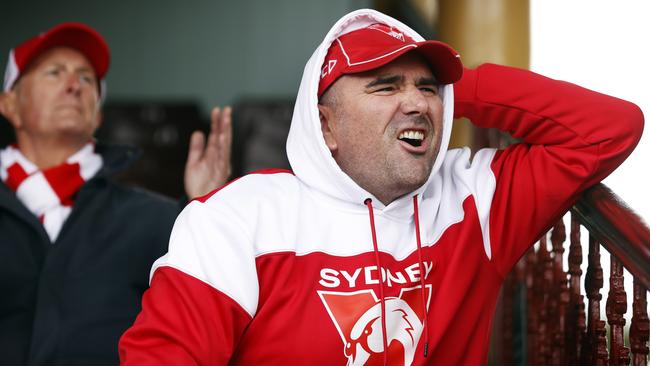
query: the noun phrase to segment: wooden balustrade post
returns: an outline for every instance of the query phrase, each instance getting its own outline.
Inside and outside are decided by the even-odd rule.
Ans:
[[[539,307],[537,301],[537,293],[534,286],[537,281],[535,280],[536,256],[534,247],[531,247],[525,255],[526,267],[526,273],[525,277],[527,292],[526,290],[527,312],[527,351],[526,353],[528,358],[527,362],[529,366],[535,366],[539,364],[537,361],[538,341],[538,317]]]
[[[558,222],[550,233],[546,233],[540,238],[538,250],[530,249],[521,262],[527,291],[526,295],[528,328],[526,342],[527,366],[552,365],[648,366],[650,334],[650,321],[648,314],[647,292],[650,287],[650,252],[646,249],[650,239],[650,229],[609,191],[602,186],[595,186],[587,198],[583,198],[572,210],[567,272],[563,268],[564,253],[563,242],[567,239],[563,222]],[[634,276],[634,291],[633,314],[629,337],[630,348],[625,347],[624,315],[627,310],[626,293],[623,280],[624,268]],[[611,253],[611,269],[609,288],[605,305],[606,319],[609,323],[609,348],[605,321],[601,317],[601,291],[604,283],[600,252],[601,246]],[[581,283],[583,255],[580,237],[581,224],[589,231],[588,262],[584,283],[588,306],[585,311],[584,297],[581,293]],[[550,252],[548,244],[549,236],[551,241]],[[517,278],[521,278],[521,272],[517,272]]]
[[[627,310],[626,294],[623,282],[623,267],[621,262],[611,255],[610,289],[606,303],[606,311],[608,322],[610,326],[610,338],[610,351],[609,366],[617,366],[628,365],[630,361],[629,354],[629,350],[624,346],[623,329],[626,321],[624,315]]]
[[[586,366],[589,365],[606,366],[608,356],[605,335],[605,322],[600,319],[600,301],[602,297],[600,290],[603,286],[603,271],[600,262],[600,245],[591,234],[589,240],[588,266],[585,281],[585,285],[588,301],[588,316],[587,331],[583,345],[583,351],[581,359],[581,364]]]
[[[551,338],[552,342],[551,357],[551,365],[563,365],[565,347],[565,336],[566,329],[565,322],[566,310],[568,302],[567,273],[564,271],[563,264],[564,243],[566,239],[566,235],[565,226],[561,218],[553,229],[551,234],[553,270],[553,285],[551,292],[553,298],[552,305],[553,311],[551,329],[552,329]]]
[[[537,364],[542,365],[548,365],[551,360],[551,333],[549,327],[552,321],[550,317],[554,310],[551,304],[551,298],[550,294],[553,287],[553,282],[552,259],[547,247],[547,235],[541,236],[539,249],[537,253],[537,259],[535,275],[537,281],[534,287],[537,291],[538,317],[537,331],[538,329],[537,348],[536,352],[537,354]]]
[[[580,358],[582,341],[583,335],[586,328],[584,306],[584,298],[581,294],[581,279],[582,271],[580,267],[582,263],[582,250],[580,240],[580,225],[574,213],[571,217],[570,244],[568,257],[569,271],[569,291],[570,293],[567,314],[566,351],[564,365],[577,365]]]
[[[650,341],[650,322],[647,311],[648,306],[646,298],[646,294],[647,290],[636,277],[634,283],[633,315],[630,330],[630,343],[632,355],[632,366],[646,366],[649,352],[648,342]]]

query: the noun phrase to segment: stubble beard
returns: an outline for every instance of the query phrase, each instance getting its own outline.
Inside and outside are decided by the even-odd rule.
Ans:
[[[422,155],[412,154],[402,150],[398,145],[398,154],[391,153],[392,143],[400,143],[396,140],[399,123],[394,125],[397,127],[391,127],[392,131],[389,131],[390,140],[387,146],[391,147],[384,155],[383,161],[377,161],[376,165],[370,165],[366,162],[357,162],[366,168],[363,175],[354,181],[360,182],[362,187],[374,195],[385,204],[389,203],[403,196],[416,190],[426,183],[431,173],[438,152],[439,142],[438,133],[431,128],[429,132],[432,151]],[[399,154],[408,154],[407,160]]]

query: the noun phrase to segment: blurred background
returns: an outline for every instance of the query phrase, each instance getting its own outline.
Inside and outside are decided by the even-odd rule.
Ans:
[[[146,0],[130,2],[75,0],[39,1],[28,0],[19,2],[4,2],[0,17],[0,65],[5,66],[11,47],[63,21],[78,21],[92,26],[104,36],[111,50],[111,65],[107,76],[108,94],[103,110],[104,122],[97,135],[101,141],[138,145],[144,152],[143,158],[120,178],[125,182],[135,184],[175,197],[182,195],[182,175],[190,133],[196,129],[207,129],[210,109],[214,106],[234,105],[235,130],[233,177],[268,166],[288,168],[284,145],[294,102],[304,65],[333,23],[344,14],[354,9],[372,6],[372,1],[346,0],[314,1],[279,0],[275,1],[247,0],[239,1],[192,0],[184,2],[169,0]],[[12,139],[10,128],[5,121],[0,121],[0,145]]]
[[[211,106],[234,105],[235,143],[233,147],[234,177],[260,168],[287,167],[284,142],[304,64],[332,24],[342,15],[352,10],[366,7],[378,9],[407,23],[427,38],[446,40],[459,51],[466,66],[472,67],[484,62],[494,62],[532,69],[551,77],[570,81],[633,101],[650,114],[650,95],[643,88],[650,83],[650,51],[645,38],[650,32],[650,26],[644,18],[650,14],[650,6],[639,0],[608,1],[510,0],[328,0],[223,1],[195,0],[184,2],[168,0],[144,0],[129,2],[74,0],[42,1],[27,0],[19,2],[6,2],[0,15],[0,65],[5,65],[10,48],[38,32],[64,21],[84,22],[95,28],[106,38],[112,53],[112,62],[107,78],[108,96],[104,109],[104,123],[97,136],[103,141],[136,144],[144,150],[144,157],[123,179],[175,197],[182,193],[181,176],[189,134],[196,129],[206,129]],[[645,218],[650,217],[650,200],[641,190],[645,158],[650,154],[647,132],[642,145],[620,171],[606,182]],[[492,143],[499,137],[495,131],[477,131],[466,121],[457,121],[451,146],[471,145],[476,148]],[[6,123],[0,123],[0,144],[10,140],[10,130]]]

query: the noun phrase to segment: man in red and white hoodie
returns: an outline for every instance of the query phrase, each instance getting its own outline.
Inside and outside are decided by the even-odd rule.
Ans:
[[[358,10],[343,17],[330,30],[305,67],[287,143],[288,156],[294,172],[269,170],[250,174],[190,204],[182,211],[172,231],[168,253],[153,265],[150,289],[144,295],[142,312],[119,342],[122,365],[479,365],[486,363],[491,320],[503,278],[528,247],[566,211],[584,189],[604,178],[622,162],[639,140],[643,126],[642,112],[630,103],[523,70],[487,64],[474,70],[464,69],[456,52],[442,42],[426,41],[406,25],[373,10]],[[523,141],[504,150],[482,149],[472,156],[468,148],[447,150],[453,117],[467,117],[478,126],[503,130]]]

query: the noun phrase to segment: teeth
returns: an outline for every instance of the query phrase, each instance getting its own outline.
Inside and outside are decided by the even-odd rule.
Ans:
[[[407,139],[416,140],[420,140],[420,141],[424,139],[424,133],[420,131],[406,130],[408,131],[403,131],[399,136],[398,138],[401,139],[405,138]]]

